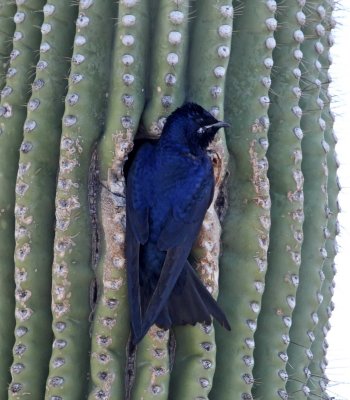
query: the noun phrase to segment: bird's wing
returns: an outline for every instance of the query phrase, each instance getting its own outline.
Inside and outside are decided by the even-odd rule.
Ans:
[[[128,175],[126,193],[126,229],[125,252],[127,263],[127,281],[129,305],[131,316],[131,324],[134,337],[140,334],[142,322],[141,313],[141,303],[139,287],[139,257],[140,245],[147,242],[149,234],[149,225],[148,221],[149,207],[149,200],[147,194],[147,173],[145,173],[145,162],[149,159],[151,148],[150,146],[145,145],[139,152],[133,163]]]
[[[172,212],[169,216],[159,237],[157,245],[160,250],[165,250],[189,242],[191,247],[198,234],[206,212],[210,205],[213,198],[214,188],[214,180],[210,164],[207,167],[197,179],[195,183],[190,179],[186,179],[186,183],[179,181],[179,189],[181,196],[180,200],[175,199]]]
[[[182,185],[181,190],[186,191],[186,196],[174,206],[173,211],[169,216],[158,240],[158,247],[162,250],[167,250],[166,256],[156,288],[151,298],[143,320],[141,337],[145,334],[154,322],[161,311],[164,307],[185,265],[193,244],[197,237],[206,212],[212,200],[213,195],[214,183],[211,168],[204,172],[203,176],[198,179],[196,184]]]

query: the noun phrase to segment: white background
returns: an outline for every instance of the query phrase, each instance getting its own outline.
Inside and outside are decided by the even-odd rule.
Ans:
[[[338,24],[334,32],[336,42],[332,49],[333,63],[331,70],[332,81],[331,92],[334,96],[332,102],[332,110],[336,113],[335,132],[339,139],[336,149],[340,161],[339,176],[342,188],[339,199],[342,211],[339,217],[341,232],[338,238],[339,252],[336,258],[337,274],[335,279],[336,285],[334,297],[335,309],[331,318],[332,328],[327,337],[329,344],[327,359],[329,363],[326,373],[330,381],[328,388],[328,394],[338,400],[350,400],[350,17],[349,0],[343,0],[342,3],[337,3],[337,10],[335,14]]]

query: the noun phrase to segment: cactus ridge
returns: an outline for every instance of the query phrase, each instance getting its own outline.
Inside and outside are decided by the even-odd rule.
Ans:
[[[229,50],[223,58],[223,49],[229,49],[231,44],[233,7],[230,2],[217,1],[214,3],[206,0],[196,4],[192,12],[196,15],[191,28],[192,36],[189,51],[189,63],[188,98],[192,101],[200,103],[218,119],[224,119],[223,111],[226,74],[229,58]],[[211,389],[215,371],[216,347],[214,325],[204,326],[197,324],[196,326],[178,327],[174,329],[176,348],[170,383],[170,392],[173,399],[196,398],[208,399],[208,395]],[[196,269],[209,291],[216,297],[218,292],[218,283],[220,244],[221,226],[218,215],[219,210],[214,207],[216,203],[227,170],[228,152],[225,139],[225,134],[222,132],[217,134],[215,139],[210,148],[214,168],[215,182],[215,190],[212,204],[206,214],[198,240],[191,252]],[[201,40],[205,31],[213,32],[206,41]]]
[[[36,27],[41,25],[43,17],[41,11],[44,1],[33,0],[23,4],[18,4],[13,19],[16,25],[13,35],[12,48],[9,67],[7,71],[6,83],[1,92],[0,119],[0,183],[1,187],[0,196],[1,221],[0,230],[1,277],[0,284],[0,308],[1,319],[7,322],[0,324],[0,347],[1,365],[0,369],[1,397],[5,397],[10,379],[9,372],[12,361],[12,356],[11,352],[14,342],[13,336],[15,319],[15,291],[14,282],[15,268],[14,264],[15,242],[14,234],[15,230],[15,213],[26,213],[25,208],[15,210],[16,179],[19,157],[18,149],[21,147],[21,151],[29,150],[30,146],[21,146],[23,136],[23,126],[26,116],[26,109],[25,105],[28,101],[32,89],[31,85],[34,78],[34,69],[38,56],[36,52],[40,42],[40,30]],[[21,344],[20,348],[13,348],[14,353],[25,351],[27,346]],[[23,256],[27,255],[28,245],[23,250]],[[14,387],[21,390],[20,383]],[[21,279],[21,273],[16,278]],[[1,10],[5,11],[2,6]],[[5,19],[6,23],[10,22]]]
[[[150,136],[159,137],[165,122],[165,118],[173,111],[184,102],[185,98],[186,76],[187,60],[186,55],[188,50],[189,40],[189,0],[175,1],[160,0],[157,3],[157,15],[155,25],[156,29],[153,38],[154,42],[152,46],[152,51],[150,63],[150,100],[147,104],[142,117],[142,122]]]
[[[16,12],[16,8],[15,4],[10,2],[7,0],[1,0],[0,3],[0,68],[0,89],[1,91],[6,82],[6,75],[8,71],[10,56],[13,44],[12,39],[15,28],[15,24],[13,18]]]
[[[289,378],[287,385],[287,392],[296,399],[304,398],[310,391],[307,382],[310,376],[309,364],[313,357],[310,349],[314,338],[314,332],[319,320],[317,312],[322,300],[320,293],[323,277],[322,269],[326,256],[324,229],[327,227],[328,212],[327,185],[327,178],[328,172],[326,154],[328,146],[324,139],[325,121],[321,118],[322,108],[319,100],[321,84],[320,78],[319,57],[324,50],[321,39],[324,34],[324,28],[322,24],[324,16],[318,12],[322,3],[318,1],[309,1],[307,5],[306,22],[303,30],[306,39],[300,47],[304,55],[301,65],[302,75],[301,82],[302,95],[300,101],[300,105],[302,112],[301,125],[304,135],[302,142],[302,170],[304,177],[304,210],[305,218],[303,226],[304,239],[301,252],[300,281],[296,297],[296,306],[293,313],[290,334],[290,344],[288,350],[288,363],[287,370]]]
[[[60,61],[70,56],[74,27],[73,19],[76,15],[70,0],[51,1],[50,7],[44,6],[44,19],[41,29],[43,38],[41,43],[50,46],[50,51],[42,51],[36,67],[36,75],[33,84],[33,92],[27,107],[27,117],[24,125],[22,147],[27,143],[31,143],[31,151],[20,151],[19,166],[16,185],[16,224],[15,229],[16,241],[15,256],[16,290],[16,333],[25,330],[25,335],[17,335],[14,347],[14,360],[11,368],[12,380],[9,390],[9,396],[25,397],[28,392],[35,398],[40,398],[44,390],[52,344],[51,315],[51,269],[53,253],[53,243],[56,178],[61,130],[61,121],[64,109],[64,103],[55,100],[64,96],[66,89],[65,79],[68,73],[69,63]],[[17,348],[25,346],[25,352],[18,352]],[[40,359],[37,368],[29,367]],[[62,35],[55,34],[62,29]],[[24,214],[18,210],[26,210]],[[13,390],[19,386],[21,390]]]
[[[164,400],[168,399],[169,394],[170,366],[170,362],[168,346],[169,336],[169,331],[165,331],[153,325],[147,334],[137,347],[135,367],[134,369],[135,375],[135,380],[131,392],[130,400],[135,400],[142,399],[147,400],[157,398]]]
[[[109,2],[80,1],[78,16],[76,20],[77,30],[75,36],[68,90],[65,100],[65,108],[60,146],[60,155],[56,197],[56,229],[54,243],[54,257],[52,269],[52,305],[54,341],[46,387],[45,399],[60,398],[64,400],[84,397],[88,390],[89,352],[91,346],[89,333],[91,308],[90,303],[90,295],[93,299],[93,281],[92,254],[94,250],[91,228],[95,211],[91,202],[95,196],[94,179],[91,169],[95,144],[101,133],[105,105],[110,63],[109,52],[102,46],[112,40],[112,25],[111,20],[115,14],[115,6]],[[92,339],[106,343],[112,338],[104,336],[99,336]]]
[[[254,388],[254,398],[280,399],[286,396],[286,366],[288,361],[287,350],[289,343],[289,332],[292,322],[292,313],[295,306],[295,298],[299,280],[299,270],[301,258],[301,247],[303,240],[303,175],[301,169],[301,146],[302,132],[300,128],[300,118],[296,111],[301,93],[299,82],[301,72],[299,68],[300,59],[292,56],[300,50],[300,43],[303,37],[301,30],[303,17],[300,2],[295,1],[287,8],[282,7],[276,17],[279,25],[286,28],[276,31],[275,37],[277,45],[273,53],[274,64],[270,94],[271,102],[269,109],[270,126],[268,135],[269,145],[267,156],[269,163],[268,175],[270,182],[271,204],[271,220],[270,241],[267,260],[268,264],[265,289],[262,299],[262,308],[258,318],[257,330],[255,336],[254,365],[253,374],[256,381]],[[299,20],[294,16],[299,15]]]
[[[329,68],[331,64],[330,49],[334,41],[331,30],[334,26],[334,22],[332,18],[332,8],[327,2],[325,3],[326,17],[324,23],[326,32],[321,41],[325,50],[320,56],[320,61],[323,67],[320,74],[320,78],[322,85],[320,97],[324,104],[322,112],[322,118],[326,122],[325,139],[329,147],[327,158],[328,176],[327,183],[328,205],[329,211],[327,227],[325,231],[326,241],[325,247],[327,252],[327,258],[324,263],[323,268],[324,279],[320,294],[323,299],[318,311],[319,323],[314,331],[315,339],[311,346],[311,350],[313,357],[309,367],[311,374],[308,384],[311,391],[311,395],[321,397],[326,395],[326,389],[328,381],[325,371],[328,362],[326,358],[328,346],[326,338],[328,332],[330,328],[329,322],[334,306],[332,299],[334,288],[335,265],[334,260],[337,253],[337,247],[336,238],[339,229],[337,223],[338,208],[337,197],[340,189],[337,179],[337,174],[338,164],[335,151],[336,139],[333,129],[334,118],[330,106],[331,99],[328,89],[331,78],[329,74]]]
[[[228,199],[230,206],[223,224],[222,246],[223,250],[220,265],[219,294],[218,301],[235,328],[228,334],[219,328],[216,332],[216,341],[221,345],[217,349],[217,368],[221,373],[215,374],[210,399],[229,399],[234,392],[238,398],[252,399],[251,389],[254,379],[252,373],[253,364],[254,334],[260,308],[267,262],[267,249],[269,241],[270,211],[269,183],[266,175],[268,165],[266,157],[268,121],[267,110],[269,105],[268,88],[262,84],[261,77],[269,81],[272,64],[272,46],[268,45],[273,39],[274,24],[269,24],[276,11],[275,5],[270,2],[253,2],[249,1],[244,4],[242,15],[232,22],[234,35],[230,51],[230,61],[227,73],[225,104],[225,118],[234,125],[227,130],[227,147],[232,157],[229,161],[228,168],[231,173],[228,179]],[[254,56],[246,58],[243,53],[249,48]],[[234,6],[240,6],[240,2],[233,2]],[[239,236],[235,234],[239,225]]]
[[[98,146],[100,178],[102,186],[98,211],[99,257],[96,267],[96,275],[98,292],[92,327],[92,337],[90,367],[91,378],[89,399],[93,400],[101,396],[106,399],[123,398],[125,390],[130,393],[130,383],[124,383],[125,370],[128,366],[128,355],[125,350],[129,334],[129,315],[128,310],[124,248],[125,230],[125,181],[123,173],[123,166],[133,145],[133,140],[145,102],[144,93],[146,69],[144,63],[137,62],[137,58],[144,59],[146,55],[147,41],[144,36],[148,29],[148,2],[139,2],[129,7],[121,1],[118,7],[118,22],[114,36],[114,47],[112,57],[112,74],[110,83],[108,109],[104,134]],[[95,339],[99,337],[110,337],[113,339],[106,344]],[[127,37],[134,42],[132,46],[128,45]]]

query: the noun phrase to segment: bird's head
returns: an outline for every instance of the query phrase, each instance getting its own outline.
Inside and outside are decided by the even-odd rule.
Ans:
[[[170,136],[175,140],[182,142],[186,142],[191,148],[197,148],[206,149],[215,136],[215,135],[220,128],[230,126],[229,124],[223,121],[219,121],[202,107],[195,103],[186,103],[174,111],[168,118],[163,130],[163,135]]]

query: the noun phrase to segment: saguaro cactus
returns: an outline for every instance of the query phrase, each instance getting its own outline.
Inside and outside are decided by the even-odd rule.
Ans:
[[[79,0],[0,0],[0,263],[0,400],[11,399],[53,400],[192,399],[298,399],[316,396],[327,400],[326,354],[335,268],[338,182],[333,117],[328,90],[334,4],[332,0],[264,0],[257,2],[253,0]],[[199,276],[227,314],[233,331],[227,332],[215,324],[175,327],[169,332],[153,326],[135,350],[129,343],[130,334],[124,249],[125,226],[125,164],[137,138],[158,139],[168,115],[186,100],[201,104],[216,117],[231,123],[231,127],[218,134],[209,151],[215,171],[215,193],[190,259]]]

